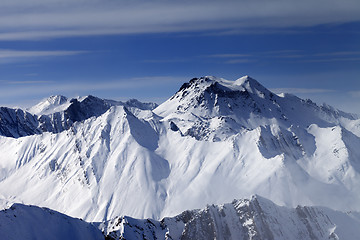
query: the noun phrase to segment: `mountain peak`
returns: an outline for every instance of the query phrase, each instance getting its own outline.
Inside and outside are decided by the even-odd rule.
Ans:
[[[338,118],[343,117],[353,119],[340,112],[336,112],[326,107],[321,108],[314,103],[302,100],[300,98],[288,97],[281,98],[266,88],[257,81],[249,76],[245,76],[233,81],[227,80],[220,78],[205,76],[207,77],[195,78],[191,79],[188,83],[183,84],[179,91],[168,100],[154,110],[157,115],[164,117],[172,121],[180,130],[183,134],[192,136],[199,140],[208,140],[216,141],[226,139],[230,136],[235,135],[245,129],[255,129],[261,126],[272,125],[275,121],[286,129],[293,125],[298,126],[308,126],[313,123],[323,126],[329,126],[329,120],[337,124]],[[208,129],[205,133],[204,129]]]
[[[260,83],[256,81],[256,80],[251,77],[247,75],[246,75],[242,77],[237,79],[233,84],[233,85],[242,86],[249,84],[254,85],[254,84],[259,85],[260,85]]]
[[[65,114],[70,120],[74,122],[76,121],[80,121],[84,120],[93,116],[99,116],[105,112],[110,108],[110,105],[104,100],[91,95],[89,95],[79,100],[75,98],[70,100],[70,104],[68,108],[65,110]]]
[[[68,105],[68,101],[67,97],[60,95],[53,95],[41,101],[37,104],[27,109],[30,113],[38,115],[50,114],[55,112],[64,110],[67,106]]]
[[[67,102],[68,99],[66,99],[68,98],[62,95],[53,95],[49,97],[45,100],[48,101],[50,104],[55,105],[60,105],[66,102]]]
[[[180,94],[183,96],[188,95],[188,91],[192,91],[198,93],[205,90],[208,91],[212,91],[212,90],[225,92],[229,93],[230,92],[243,92],[247,91],[251,93],[265,95],[263,94],[270,95],[271,92],[263,86],[257,81],[251,77],[246,75],[234,81],[227,80],[222,78],[218,78],[213,76],[206,76],[199,78],[192,78],[189,82],[185,83],[181,86],[179,90],[172,98],[173,98]]]
[[[127,107],[133,107],[138,108],[142,110],[151,110],[155,109],[158,105],[158,104],[150,102],[140,102],[139,100],[135,99],[130,99],[123,104]]]
[[[247,75],[244,76],[236,80],[235,83],[237,85],[241,85],[245,83],[246,82],[248,82],[254,80],[254,79]]]
[[[252,106],[249,111],[254,112],[258,107],[254,105],[267,101],[272,104],[274,96],[271,92],[254,79],[248,76],[241,77],[235,81],[228,80],[211,76],[206,76],[204,77],[191,79],[188,83],[184,83],[176,94],[163,104],[156,109],[157,114],[164,116],[176,112],[190,112],[199,115],[206,117],[213,116],[233,114],[235,111],[240,112],[244,110],[244,106]]]
[[[242,87],[248,91],[252,93],[264,93],[270,94],[270,91],[261,84],[256,80],[247,75],[236,80],[233,84],[233,85]]]

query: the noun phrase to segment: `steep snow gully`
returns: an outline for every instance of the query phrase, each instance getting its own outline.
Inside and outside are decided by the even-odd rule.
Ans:
[[[309,239],[321,239],[325,236],[337,239],[338,234],[336,220],[326,220],[319,216],[329,215],[345,219],[350,216],[343,212],[338,216],[336,211],[360,211],[360,118],[356,115],[343,112],[325,104],[320,106],[309,100],[304,100],[289,94],[276,95],[248,76],[232,81],[209,76],[193,79],[181,86],[178,92],[159,106],[152,103],[142,103],[133,99],[126,102],[121,102],[89,96],[69,99],[63,96],[53,96],[26,110],[0,107],[0,206],[5,210],[15,203],[29,204],[50,208],[76,218],[81,218],[89,222],[101,222],[125,216],[157,219],[176,215],[189,209],[202,209],[208,204],[220,204],[257,194],[285,208],[276,206],[281,213],[288,212],[285,218],[299,218]],[[261,238],[276,239],[296,232],[283,229],[273,230],[277,227],[267,221],[262,225],[250,217],[236,230],[229,226],[229,219],[223,217],[220,205],[216,207],[208,207],[194,215],[185,216],[169,236],[179,236],[185,232],[188,239],[205,231],[195,230],[211,220],[218,240],[244,233],[249,239],[252,231],[265,235]],[[315,231],[312,224],[306,222],[313,217],[324,223]],[[230,218],[239,221],[240,214],[233,203],[225,209],[238,212]],[[309,207],[303,208],[296,205],[321,206],[333,209],[327,210]],[[133,226],[122,224],[124,230]],[[154,227],[164,223],[154,221]],[[204,219],[197,221],[199,215],[204,215]],[[327,232],[331,225],[334,234]],[[281,214],[276,211],[267,214]],[[19,205],[15,208],[28,208]],[[279,216],[285,224],[283,216]]]

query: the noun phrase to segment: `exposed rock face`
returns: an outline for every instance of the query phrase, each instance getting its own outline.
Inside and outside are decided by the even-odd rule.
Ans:
[[[3,107],[0,108],[0,135],[3,136],[16,138],[38,134],[45,132],[59,133],[70,128],[76,122],[80,122],[92,117],[97,117],[103,114],[112,106],[118,105],[133,108],[137,108],[142,110],[146,110],[155,108],[158,105],[154,103],[143,103],[135,99],[132,99],[124,103],[116,101],[104,100],[90,95],[81,99],[76,99],[76,98],[69,100],[66,97],[59,95],[49,97],[49,98],[30,108],[26,111],[19,109],[14,109]]]
[[[207,240],[211,239],[224,240],[236,239],[240,240],[251,239],[286,240],[290,239],[297,240],[313,240],[317,239],[321,240],[336,239],[355,239],[360,232],[360,219],[358,213],[343,213],[334,211],[326,208],[312,207],[304,207],[288,208],[278,206],[268,200],[258,196],[255,196],[250,199],[234,200],[231,204],[217,205],[209,205],[205,209],[199,210],[186,211],[179,215],[171,218],[165,218],[161,221],[157,221],[149,219],[143,220],[126,217],[121,217],[101,224],[102,228],[108,236],[114,239],[174,239],[189,240],[194,239]]]
[[[33,115],[20,109],[13,109],[5,107],[0,107],[0,135],[8,137],[16,137],[14,138],[31,135],[38,134],[42,132],[39,128],[39,122],[36,116]]]

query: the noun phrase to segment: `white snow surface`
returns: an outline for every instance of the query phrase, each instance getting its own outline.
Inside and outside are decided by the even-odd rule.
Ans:
[[[44,239],[106,239],[129,239],[134,240],[138,239],[159,240],[171,239],[175,240],[210,239],[225,240],[238,239],[301,240],[357,239],[360,234],[360,212],[341,212],[322,207],[306,207],[298,206],[294,208],[281,207],[262,197],[255,195],[248,199],[234,200],[230,203],[218,205],[208,205],[202,209],[185,211],[175,217],[166,217],[159,221],[151,219],[138,219],[126,216],[120,216],[107,221],[90,223],[70,217],[49,209],[19,204],[15,204],[7,209],[0,211],[0,233],[1,239],[36,239],[40,240]]]
[[[188,210],[172,218],[167,217],[159,221],[148,219],[136,219],[129,217],[119,217],[109,221],[101,223],[99,227],[106,235],[118,239],[180,239],[184,240],[197,239],[204,239],[231,240],[240,239],[297,240],[302,240],[357,239],[360,234],[360,216],[358,212],[352,212],[346,213],[322,207],[306,207],[298,206],[294,208],[281,207],[266,199],[259,196],[253,196],[249,199],[234,200],[230,203],[219,205],[209,205],[200,210]]]
[[[44,208],[40,208],[35,206],[28,206],[20,204],[14,204],[8,209],[0,211],[0,239],[13,240],[25,239],[48,240],[48,239],[55,240],[100,240],[104,239],[104,236],[99,229],[91,224],[81,220],[73,218],[52,210]]]
[[[144,110],[134,107],[112,106],[101,115],[74,122],[70,128],[57,133],[46,132],[17,138],[0,136],[0,202],[4,208],[15,202],[48,207],[60,212],[89,221],[101,221],[123,215],[139,218],[159,219],[165,216],[173,216],[187,209],[203,208],[208,203],[220,204],[255,194],[263,196],[280,205],[294,207],[298,205],[319,205],[343,211],[360,211],[360,120],[354,115],[342,112],[326,105],[319,106],[309,100],[305,100],[286,94],[280,97],[272,93],[255,80],[247,76],[234,81],[230,81],[213,77],[194,79],[183,85],[175,95],[153,110]]]
[[[70,101],[64,96],[60,95],[53,95],[46,99],[45,99],[34,106],[31,107],[27,109],[27,111],[33,114],[38,115],[44,115],[51,114],[57,112],[63,111],[70,105]]]

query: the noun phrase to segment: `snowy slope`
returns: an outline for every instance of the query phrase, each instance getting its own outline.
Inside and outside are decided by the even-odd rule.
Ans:
[[[360,234],[360,216],[358,212],[350,213],[344,213],[326,208],[316,207],[304,207],[298,206],[294,208],[281,207],[266,199],[258,196],[254,196],[248,199],[235,200],[231,203],[220,205],[208,205],[205,209],[186,211],[177,216],[156,221],[151,219],[136,219],[129,217],[119,217],[107,222],[101,224],[100,227],[107,235],[117,239],[122,237],[126,239],[214,239],[220,240],[241,239],[267,239],[286,240],[291,239],[295,240],[336,239],[357,239]]]
[[[75,217],[80,217],[89,221],[101,221],[121,215],[128,215],[134,217],[159,219],[165,216],[173,216],[187,209],[203,208],[208,203],[219,204],[258,193],[280,205],[292,207],[299,205],[319,205],[340,210],[360,210],[360,137],[360,120],[354,115],[342,112],[326,105],[319,106],[308,100],[303,100],[288,94],[280,96],[274,94],[252,78],[246,76],[235,81],[230,81],[213,77],[194,79],[183,85],[175,95],[153,110],[151,106],[140,109],[137,104],[131,106],[97,98],[91,96],[72,100],[65,110],[38,117],[20,110],[11,110],[6,122],[1,119],[0,129],[12,129],[17,134],[7,135],[1,132],[0,143],[0,202],[3,206],[18,202],[48,207]],[[20,132],[21,128],[29,127],[33,131]]]
[[[304,207],[298,206],[294,208],[281,207],[266,199],[259,196],[253,196],[249,199],[234,200],[230,203],[219,205],[208,205],[202,210],[187,210],[174,217],[167,217],[159,221],[151,219],[138,219],[126,216],[115,218],[111,220],[91,224],[79,219],[72,218],[55,211],[45,208],[15,204],[8,209],[0,211],[0,235],[2,239],[105,239],[132,239],[165,239],[205,239],[229,240],[234,239],[251,239],[304,240],[357,239],[360,234],[360,212],[350,212],[346,213],[322,207]]]
[[[189,135],[199,139],[214,141],[226,139],[240,131],[252,130],[261,126],[267,126],[275,124],[285,128],[305,128],[312,124],[316,124],[322,127],[338,124],[341,118],[352,120],[356,119],[356,116],[342,112],[325,105],[320,107],[309,100],[303,100],[292,95],[286,94],[282,97],[275,95],[255,80],[248,76],[246,76],[234,81],[230,81],[213,77],[205,77],[198,79],[192,79],[189,83],[185,83],[175,95],[155,109],[155,113],[167,119],[174,119],[173,121],[185,135]]]
[[[112,106],[102,99],[90,95],[85,97],[67,101],[65,97],[61,96],[52,96],[29,109],[32,113],[18,109],[14,109],[2,107],[0,109],[0,135],[3,136],[16,138],[49,132],[58,133],[68,129],[76,122],[82,121],[94,116],[99,116],[108,110]],[[37,115],[33,113],[41,114]]]
[[[45,99],[34,106],[31,107],[27,109],[27,111],[35,115],[46,115],[57,112],[63,111],[70,105],[70,101],[65,96],[59,95],[53,95],[46,99]]]
[[[78,219],[73,218],[52,210],[44,208],[40,208],[35,206],[28,206],[20,204],[14,204],[8,209],[0,211],[0,238],[8,240],[31,239],[44,240],[48,239],[57,240],[62,240],[66,239],[71,240],[99,240],[104,239],[104,236],[99,229],[91,224]]]
[[[48,132],[58,133],[68,129],[76,122],[83,121],[94,116],[98,117],[105,112],[112,106],[126,106],[130,111],[147,110],[151,110],[158,106],[154,103],[143,103],[135,99],[131,99],[125,102],[101,99],[90,95],[88,96],[68,99],[64,96],[56,95],[48,98],[29,108],[25,111],[20,109],[14,109],[3,107],[0,108],[0,135],[15,138]]]
[[[138,216],[151,215],[156,205],[160,209],[163,204],[157,197],[161,188],[161,179],[168,176],[169,168],[167,161],[151,151],[155,149],[158,136],[150,125],[139,120],[123,107],[114,107],[98,118],[91,118],[82,123],[75,124],[72,129],[56,134],[46,133],[36,136],[31,136],[15,139],[1,138],[0,142],[4,151],[1,158],[2,177],[8,176],[0,183],[1,192],[15,197],[17,201],[31,202],[61,210],[74,216],[79,216],[89,219],[103,219],[126,209],[133,209],[126,214],[134,214]],[[138,206],[134,198],[149,199],[142,206]],[[146,133],[146,139],[141,135]],[[7,188],[10,184],[13,188]],[[3,144],[8,144],[5,148]]]

